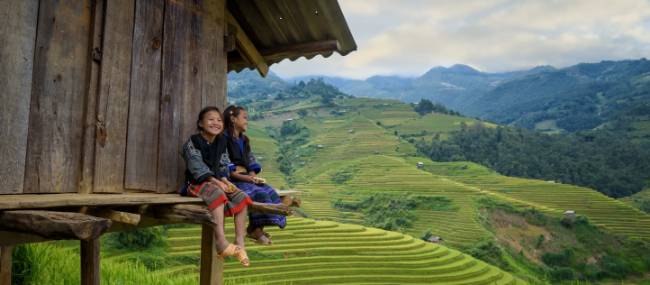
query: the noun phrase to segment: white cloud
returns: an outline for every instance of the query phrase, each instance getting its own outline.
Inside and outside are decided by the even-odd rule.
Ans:
[[[317,74],[363,78],[377,74],[418,75],[434,66],[464,63],[489,71],[502,71],[526,68],[543,64],[548,64],[560,67],[583,62],[591,62],[603,60],[647,57],[650,53],[650,0],[622,0],[612,1],[590,0],[517,1],[511,0],[487,1],[388,1],[340,0],[341,5],[358,45],[358,50],[345,57],[335,55],[326,59],[318,57],[309,61],[283,62],[272,67],[273,71],[284,77],[311,74]]]

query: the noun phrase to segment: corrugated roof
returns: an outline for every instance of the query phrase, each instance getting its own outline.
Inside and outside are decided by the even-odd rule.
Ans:
[[[251,41],[260,52],[269,66],[288,58],[292,61],[304,56],[309,59],[317,55],[328,57],[335,51],[342,55],[346,55],[355,50],[357,47],[337,0],[231,0],[226,3],[229,10]],[[229,60],[228,69],[238,71],[247,68],[254,68],[253,64],[242,59],[238,52],[229,52]]]

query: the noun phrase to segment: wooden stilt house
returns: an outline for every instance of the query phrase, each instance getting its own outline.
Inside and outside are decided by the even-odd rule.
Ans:
[[[17,244],[58,239],[81,239],[82,284],[99,284],[99,236],[106,232],[170,223],[203,223],[201,271],[201,284],[217,284],[221,281],[219,260],[213,259],[214,242],[211,218],[198,199],[178,196],[175,192],[183,179],[184,163],[179,154],[182,142],[195,131],[196,115],[203,106],[214,105],[223,108],[226,103],[227,71],[254,68],[263,76],[268,73],[269,66],[282,60],[321,55],[327,57],[335,51],[344,56],[357,48],[337,0],[0,0],[0,185],[0,284],[11,284],[11,248]],[[287,209],[258,204],[252,210],[288,213]]]

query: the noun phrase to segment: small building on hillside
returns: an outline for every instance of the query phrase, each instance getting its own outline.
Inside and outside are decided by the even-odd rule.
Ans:
[[[0,89],[0,157],[4,158],[0,171],[0,261],[0,284],[10,284],[11,250],[14,245],[56,239],[80,239],[82,249],[82,284],[99,284],[99,237],[102,233],[170,223],[210,223],[210,218],[198,208],[199,200],[174,194],[183,180],[184,163],[179,154],[183,141],[195,131],[196,116],[202,107],[212,105],[225,108],[227,73],[253,67],[264,77],[272,64],[288,59],[327,57],[335,52],[345,55],[355,50],[356,45],[337,0],[219,0],[203,1],[181,0],[86,0],[64,1],[34,0],[2,0],[0,5]],[[201,284],[216,284],[221,282],[213,252],[212,227],[203,226]],[[71,225],[83,225],[82,232],[69,230]]]

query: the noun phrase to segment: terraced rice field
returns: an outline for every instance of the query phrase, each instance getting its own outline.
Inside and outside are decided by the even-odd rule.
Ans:
[[[283,230],[268,228],[274,239],[274,246],[246,245],[253,258],[251,268],[244,268],[231,259],[225,264],[225,280],[230,284],[248,283],[269,284],[515,284],[525,284],[511,275],[483,262],[444,246],[424,242],[411,236],[357,225],[342,224],[330,221],[318,221],[302,218],[289,218],[287,229]],[[169,229],[169,254],[177,256],[198,256],[200,245],[200,227],[194,227]],[[198,267],[194,265],[168,268],[160,272],[160,277],[185,275],[197,275]],[[232,233],[232,228],[226,231]]]
[[[464,247],[490,235],[477,220],[476,198],[486,195],[519,205],[530,206],[554,215],[560,215],[566,210],[573,210],[589,218],[591,222],[614,233],[636,238],[650,239],[650,216],[622,202],[605,196],[591,189],[538,180],[507,177],[473,163],[447,163],[435,162],[417,155],[414,146],[398,138],[394,133],[416,133],[419,128],[428,133],[444,133],[460,128],[461,122],[474,123],[474,119],[443,115],[428,115],[420,118],[407,104],[387,104],[385,100],[363,99],[351,99],[344,104],[349,111],[343,116],[310,116],[298,121],[310,131],[309,143],[302,148],[313,148],[310,156],[299,158],[306,162],[304,166],[295,171],[296,187],[303,191],[303,209],[310,217],[359,224],[364,221],[359,213],[339,211],[331,206],[333,199],[338,198],[352,202],[361,195],[382,192],[395,192],[447,197],[458,207],[458,211],[435,211],[417,208],[418,219],[407,233],[417,236],[430,229],[437,235],[441,235],[449,246]],[[352,179],[339,185],[331,179],[338,171],[353,172]],[[415,167],[416,162],[425,162],[425,172]]]
[[[621,201],[605,196],[594,190],[582,187],[539,180],[510,177],[499,175],[482,166],[467,162],[439,163],[426,164],[425,169],[434,174],[442,175],[463,184],[507,198],[514,202],[522,204],[529,205],[552,214],[559,215],[567,210],[574,210],[577,214],[586,216],[592,223],[613,233],[627,236],[633,238],[650,239],[650,216],[631,206]]]

